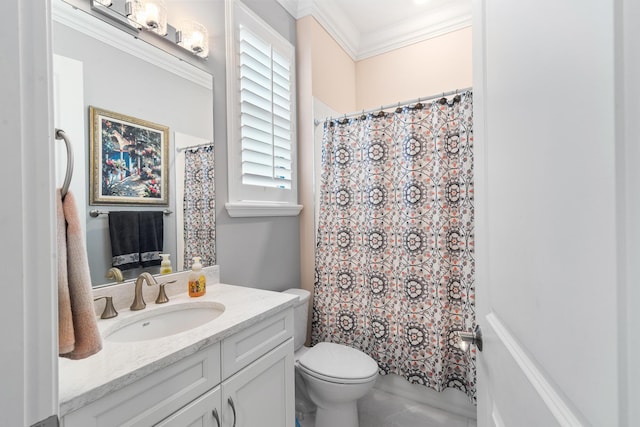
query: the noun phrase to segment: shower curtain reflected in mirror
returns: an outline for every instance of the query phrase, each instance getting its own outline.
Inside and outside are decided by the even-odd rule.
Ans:
[[[475,347],[466,353],[459,347],[455,331],[472,331],[475,320],[472,92],[466,92],[448,100],[399,108],[393,112],[325,122],[316,262],[316,274],[312,326],[312,343],[328,341],[345,344],[363,350],[377,361],[382,374],[398,374],[411,382],[428,386],[438,391],[448,388],[460,389],[475,402]]]
[[[215,238],[216,231],[215,224],[215,193],[214,170],[214,149],[212,145],[185,150],[184,212],[184,266],[189,269],[192,264],[192,258],[196,256],[201,257],[202,266],[212,266],[216,264]]]

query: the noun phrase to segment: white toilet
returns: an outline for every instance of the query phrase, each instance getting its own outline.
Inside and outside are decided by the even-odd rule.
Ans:
[[[369,392],[375,383],[378,373],[377,363],[370,357],[361,351],[344,345],[324,342],[311,347],[304,347],[307,329],[307,315],[310,295],[308,291],[301,289],[290,289],[284,292],[298,295],[299,301],[294,310],[294,340],[295,352],[296,378],[302,378],[308,394],[311,400],[317,407],[315,422],[315,427],[358,427],[357,401]]]

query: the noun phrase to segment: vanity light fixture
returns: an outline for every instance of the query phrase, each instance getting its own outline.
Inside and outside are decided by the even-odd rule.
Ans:
[[[167,9],[164,0],[126,0],[125,6],[126,10],[126,14],[132,24],[140,28],[144,28],[163,36],[167,35]]]
[[[176,34],[176,43],[180,46],[190,51],[196,55],[203,58],[207,58],[209,53],[208,38],[208,32],[206,26],[194,21],[183,21]]]

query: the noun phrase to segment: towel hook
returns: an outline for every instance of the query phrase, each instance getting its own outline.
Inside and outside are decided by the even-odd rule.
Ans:
[[[55,140],[63,139],[66,145],[67,159],[66,171],[64,181],[61,191],[62,200],[64,199],[69,189],[70,184],[73,174],[73,170],[74,160],[73,151],[71,143],[64,130],[60,129],[55,129]]]

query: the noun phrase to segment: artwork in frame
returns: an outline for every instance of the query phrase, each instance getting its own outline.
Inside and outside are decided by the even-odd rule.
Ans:
[[[91,106],[90,111],[91,162],[90,183],[90,204],[124,204],[147,205],[167,205],[169,200],[168,175],[168,143],[169,127]]]

